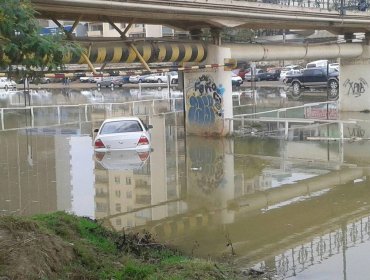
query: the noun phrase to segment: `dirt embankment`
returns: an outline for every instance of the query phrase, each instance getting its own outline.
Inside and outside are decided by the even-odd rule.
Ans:
[[[65,265],[71,263],[76,257],[73,246],[59,237],[42,231],[37,223],[33,221],[25,221],[11,217],[1,218],[0,227],[0,263],[1,279],[18,279],[47,278],[62,272]]]
[[[208,261],[185,257],[178,252],[155,242],[149,233],[137,234],[114,233],[106,229],[95,221],[85,218],[80,218],[64,213],[56,213],[30,218],[0,217],[0,279],[111,279],[217,279],[250,279],[250,277],[227,266]]]

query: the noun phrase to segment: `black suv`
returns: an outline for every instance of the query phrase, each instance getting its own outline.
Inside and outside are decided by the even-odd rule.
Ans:
[[[338,97],[339,89],[339,72],[333,69],[329,69],[329,74],[327,74],[327,68],[309,68],[305,69],[299,74],[287,76],[284,82],[292,87],[292,96],[299,96],[301,89],[308,88],[320,88],[329,90],[329,97],[333,99]]]

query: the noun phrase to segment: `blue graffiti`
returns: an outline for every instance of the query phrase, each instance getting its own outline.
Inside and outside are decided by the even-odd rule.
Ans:
[[[189,102],[190,100],[190,108],[188,112],[188,117],[190,122],[196,123],[204,125],[214,123],[215,119],[215,115],[212,108],[213,104],[213,100],[212,100],[211,96],[191,96]]]
[[[202,125],[207,125],[211,124],[215,122],[216,117],[222,117],[223,113],[222,105],[225,88],[220,84],[218,88],[215,83],[211,77],[207,75],[201,75],[194,83],[194,91],[188,100],[190,105],[188,113],[188,118],[190,123],[196,123]]]

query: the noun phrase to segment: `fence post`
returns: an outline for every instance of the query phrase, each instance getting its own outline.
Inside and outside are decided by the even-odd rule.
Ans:
[[[5,128],[4,121],[4,108],[1,108],[1,120],[2,130],[6,129]]]
[[[285,140],[288,140],[288,136],[289,128],[289,126],[288,128],[289,124],[288,120],[285,120]]]

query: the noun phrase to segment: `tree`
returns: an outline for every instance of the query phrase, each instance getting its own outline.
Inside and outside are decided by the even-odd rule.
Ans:
[[[73,43],[66,41],[63,33],[51,36],[40,36],[40,27],[36,18],[36,13],[29,0],[0,0],[0,67],[7,68],[14,76],[14,65],[21,65],[22,74],[32,75],[34,69],[43,70],[48,70],[59,69],[63,67],[63,56],[68,52],[80,52],[79,47]]]

